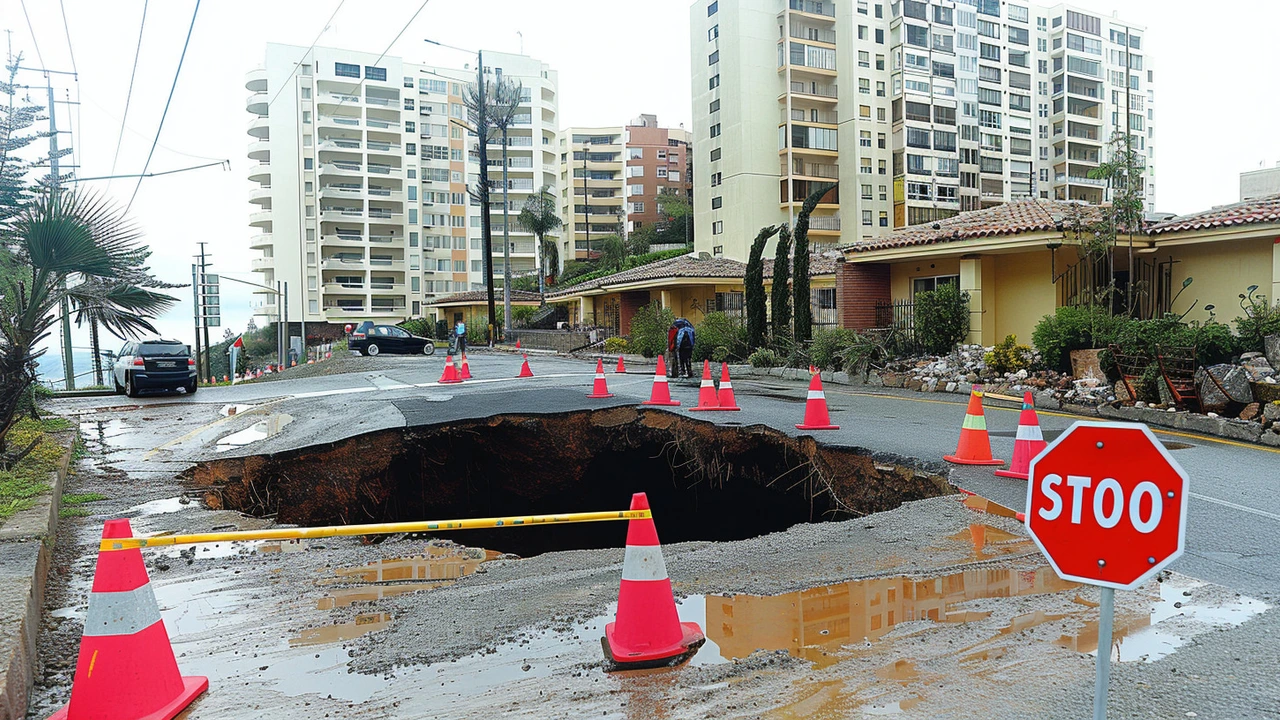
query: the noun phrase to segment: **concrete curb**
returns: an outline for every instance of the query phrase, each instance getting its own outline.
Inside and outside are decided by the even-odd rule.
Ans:
[[[71,443],[67,446],[56,470],[50,474],[50,491],[36,499],[34,506],[11,517],[0,529],[0,720],[21,720],[25,718],[37,661],[37,643],[41,620],[47,576],[55,540],[63,490],[78,433],[70,433]]]

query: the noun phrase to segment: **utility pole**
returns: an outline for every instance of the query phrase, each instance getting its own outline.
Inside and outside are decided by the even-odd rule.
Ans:
[[[192,263],[192,274],[194,335],[194,355],[197,365],[197,382],[199,378],[208,377],[202,364],[203,356],[201,352],[200,331],[201,315],[199,278],[199,264]]]
[[[504,282],[503,296],[504,306],[504,335],[511,330],[511,307],[510,228],[511,217],[509,203],[508,156],[508,127],[511,121],[511,117],[509,113],[503,125],[502,139],[503,143],[502,150],[503,166],[502,170],[503,190],[502,195],[504,207],[503,215],[504,219],[503,237],[504,243],[504,268],[503,272]]]
[[[283,299],[284,343],[284,353],[282,357],[282,366],[289,367],[289,356],[291,348],[291,342],[289,326],[288,301],[288,286],[287,281],[283,281]]]
[[[199,286],[201,302],[199,309],[200,315],[200,325],[203,329],[203,346],[205,354],[204,369],[204,377],[212,376],[211,357],[211,348],[208,325],[207,311],[204,306],[207,300],[207,274],[208,264],[205,249],[206,241],[197,242],[200,247],[199,260],[200,269],[199,278],[200,286]]]
[[[284,295],[281,289],[282,281],[276,280],[276,286],[277,308],[277,315],[275,323],[277,338],[277,366],[280,366],[283,356],[283,336],[281,332],[281,323],[284,301]]]
[[[590,214],[588,182],[587,149],[583,150],[583,177],[584,199],[584,213],[586,232],[587,261],[591,261],[590,230],[590,225],[591,221]],[[624,203],[626,193],[624,188]],[[624,184],[627,182],[624,177]]]
[[[55,114],[55,101],[50,76],[46,73],[49,119],[50,166],[51,174],[50,200],[55,209],[59,203],[60,181],[60,172],[58,158],[58,135]],[[75,374],[70,323],[70,303],[66,294],[67,286],[64,278],[62,284],[61,315],[62,313],[61,325],[64,377],[64,385],[67,390],[75,390]]]

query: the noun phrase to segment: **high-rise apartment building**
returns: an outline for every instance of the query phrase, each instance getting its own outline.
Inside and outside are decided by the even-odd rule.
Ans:
[[[1148,210],[1154,210],[1152,69],[1143,52],[1144,29],[1067,5],[1044,7],[1008,0],[737,0],[696,0],[691,7],[691,45],[694,124],[695,244],[698,250],[744,260],[754,234],[764,225],[791,222],[808,194],[838,179],[841,186],[823,196],[811,220],[810,241],[819,247],[888,233],[891,228],[927,222],[1021,198],[1035,197],[1102,202],[1107,196],[1106,182],[1087,175],[1109,156],[1108,140],[1129,130],[1135,150],[1145,158],[1144,190]]]
[[[642,115],[624,126],[566,128],[560,135],[560,196],[561,216],[567,225],[562,234],[560,258],[565,259],[587,259],[588,251],[599,252],[593,241],[614,234],[622,236],[645,225],[660,222],[657,198],[668,191],[690,196],[692,188],[689,166],[690,135],[686,130],[660,127],[654,115]]]
[[[396,321],[420,315],[433,298],[483,286],[484,266],[480,229],[481,208],[467,194],[480,174],[475,135],[466,130],[465,87],[475,79],[475,71],[414,65],[397,58],[346,50],[267,44],[265,67],[247,74],[249,125],[250,180],[259,185],[251,191],[251,249],[262,253],[250,261],[263,286],[287,281],[290,321],[345,323],[354,320]],[[485,66],[490,80],[501,75],[520,81],[524,93],[507,141],[509,201],[515,215],[535,187],[556,187],[557,80],[555,71],[539,61],[520,55],[485,53]],[[496,136],[488,145],[495,278],[502,277],[502,144]],[[513,273],[532,272],[538,259],[532,238],[512,223],[511,264]],[[278,296],[263,290],[254,314],[278,319]]]

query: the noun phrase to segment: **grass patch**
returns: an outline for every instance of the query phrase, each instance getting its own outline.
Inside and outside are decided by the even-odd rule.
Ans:
[[[91,502],[95,502],[107,499],[107,495],[100,493],[67,493],[62,496],[62,503],[68,505],[80,505]]]
[[[72,518],[87,517],[91,515],[91,513],[88,509],[81,507],[62,507],[59,511],[59,518]]]
[[[14,514],[33,505],[34,499],[49,489],[48,481],[49,473],[56,469],[63,452],[63,446],[52,438],[46,437],[47,433],[71,429],[71,423],[64,418],[49,416],[36,421],[26,417],[17,422],[10,431],[7,441],[11,448],[24,448],[39,437],[41,442],[24,459],[15,466],[6,470],[0,470],[0,522]]]

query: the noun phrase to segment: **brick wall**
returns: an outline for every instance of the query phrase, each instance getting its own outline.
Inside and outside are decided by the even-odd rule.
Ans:
[[[858,264],[843,262],[837,264],[837,305],[841,327],[851,329],[860,330],[876,327],[876,303],[891,301],[890,266],[886,264]]]
[[[639,291],[622,293],[620,300],[620,312],[619,333],[623,335],[629,335],[631,319],[639,309],[650,302],[650,291]]]

